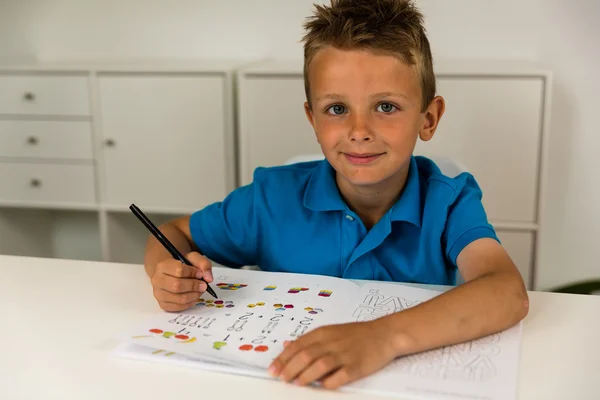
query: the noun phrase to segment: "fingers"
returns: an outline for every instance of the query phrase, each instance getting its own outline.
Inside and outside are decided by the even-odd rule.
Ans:
[[[301,337],[294,341],[289,342],[281,353],[273,362],[270,368],[277,377],[281,371],[281,368],[287,364],[297,353],[307,348],[317,342],[326,342],[324,337],[328,334],[326,328],[319,328]]]
[[[212,270],[212,264],[209,259],[203,256],[197,252],[191,252],[186,256],[189,261],[197,268],[201,271],[201,276],[195,276],[199,279],[202,278],[209,283],[213,281]]]
[[[195,305],[202,294],[200,291],[194,291],[179,293],[172,293],[163,289],[154,287],[154,296],[158,302],[160,307],[166,311],[182,311],[195,306]],[[206,285],[207,284],[203,284],[205,289]]]
[[[288,382],[294,381],[302,371],[306,370],[309,367],[318,359],[322,356],[325,351],[322,347],[311,346],[300,351],[295,354],[291,358],[285,365],[281,371],[280,377],[283,381]]]
[[[295,380],[295,383],[299,385],[307,385],[313,382],[318,381],[330,374],[335,373],[342,365],[341,361],[333,356],[332,354],[325,354],[317,359],[299,374]]]
[[[196,301],[207,289],[207,283],[200,279],[212,280],[212,275],[208,278],[203,271],[210,271],[212,267],[209,260],[197,253],[189,253],[190,261],[195,266],[190,266],[173,259],[168,259],[158,264],[152,277],[151,281],[154,291],[154,295],[158,302],[161,308],[167,311],[181,311],[189,308],[195,305]]]
[[[342,386],[355,380],[359,377],[357,374],[352,372],[349,367],[343,367],[338,370],[322,381],[322,386],[327,389],[337,389]]]
[[[206,283],[197,279],[184,279],[172,277],[173,276],[162,275],[154,279],[153,284],[154,288],[163,290],[167,292],[174,293],[178,293],[197,292],[202,293],[206,291],[207,287]]]
[[[177,260],[168,260],[157,265],[157,269],[159,273],[177,278],[188,278],[201,279],[203,275],[202,271],[194,266],[190,266],[183,263]]]
[[[388,360],[371,359],[367,356],[373,349],[363,345],[365,341],[367,345],[372,345],[365,337],[366,325],[348,324],[342,325],[321,327],[287,344],[279,356],[274,360],[269,369],[270,374],[286,382],[293,382],[298,385],[307,385],[319,381],[323,387],[329,389],[336,389],[371,373],[384,365]],[[365,368],[364,363],[368,364]]]
[[[326,341],[321,340],[323,330],[318,329],[288,344],[283,351],[273,362],[268,371],[274,376],[278,376],[283,380],[287,382],[293,381],[308,368],[310,369],[315,368],[308,376],[317,375],[320,377],[331,370],[330,369],[322,373],[320,372],[324,369],[336,367],[334,360],[329,357],[325,357],[328,353]],[[317,361],[324,357],[325,361]]]
[[[168,312],[178,312],[186,310],[192,307],[196,304],[196,301],[193,301],[193,302],[185,304],[181,304],[164,302],[159,302],[159,306],[164,310]]]
[[[296,353],[283,368],[279,376],[284,382],[293,382],[298,385],[304,386],[316,382],[321,381],[323,387],[327,389],[336,389],[359,378],[356,368],[348,364],[334,352],[328,352],[327,347],[313,346],[308,348]]]
[[[181,305],[186,305],[191,303],[195,304],[200,297],[201,297],[202,293],[198,292],[191,292],[179,294],[170,293],[162,290],[155,290],[154,296],[161,302],[165,303],[169,303]]]

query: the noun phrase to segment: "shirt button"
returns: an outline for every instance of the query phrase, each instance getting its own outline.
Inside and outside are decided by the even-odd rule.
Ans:
[[[347,220],[352,221],[355,219],[350,215],[347,215],[345,216]]]

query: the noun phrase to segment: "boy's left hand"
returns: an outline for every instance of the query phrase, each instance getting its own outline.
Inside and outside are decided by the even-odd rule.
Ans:
[[[394,334],[382,320],[373,321],[326,326],[314,330],[289,343],[278,357],[274,360],[269,369],[272,376],[278,376],[286,382],[293,382],[299,385],[306,385],[319,380],[325,388],[334,389],[348,383],[370,375],[385,366],[396,357],[392,342],[392,338]]]

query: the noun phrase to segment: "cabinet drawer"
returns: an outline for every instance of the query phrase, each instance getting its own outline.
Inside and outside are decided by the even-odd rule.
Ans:
[[[82,75],[48,75],[26,74],[6,74],[0,76],[0,114],[13,114],[89,116],[90,112],[88,82],[86,77]]]
[[[525,284],[528,289],[532,289],[531,284],[532,284],[531,279],[533,271],[533,258],[535,241],[534,237],[535,233],[526,231],[512,231],[500,229],[496,229],[497,236],[519,270],[525,282]]]
[[[36,164],[0,162],[0,201],[45,205],[72,204],[91,205],[96,204],[93,165],[88,165]]]
[[[91,123],[71,121],[66,122],[52,121],[0,121],[0,157],[22,157],[45,158],[78,159],[93,160]]]

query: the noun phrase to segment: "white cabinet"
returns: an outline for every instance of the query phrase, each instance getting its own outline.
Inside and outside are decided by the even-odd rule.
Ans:
[[[193,210],[223,198],[232,187],[233,182],[227,180],[227,169],[232,160],[233,153],[225,134],[225,82],[222,76],[183,75],[179,76],[122,74],[117,75],[103,74],[98,77],[102,139],[102,155],[105,171],[105,191],[103,200],[107,205],[125,208],[133,202],[154,209]]]
[[[143,262],[143,246],[149,234],[127,208],[134,202],[157,223],[194,211],[222,198],[236,186],[233,123],[233,85],[232,72],[236,62],[200,62],[189,64],[97,65],[0,67],[0,253],[127,262]]]
[[[418,142],[414,153],[437,158],[449,158],[459,163],[475,176],[483,191],[483,202],[489,217],[505,247],[519,268],[529,288],[535,288],[536,236],[543,226],[538,216],[540,188],[543,182],[550,95],[550,73],[519,64],[453,64],[438,62],[436,68],[438,93],[446,99],[446,110],[434,138],[428,142]],[[239,174],[241,184],[250,183],[255,167],[280,165],[296,155],[321,153],[312,128],[306,118],[303,108],[305,96],[301,61],[284,61],[270,60],[238,70],[239,90]]]
[[[484,194],[483,202],[489,217],[494,221],[535,223],[539,169],[544,82],[542,77],[533,77],[509,79],[505,77],[460,77],[444,76],[437,79],[438,93],[446,100],[446,109],[435,135],[429,142],[418,141],[414,153],[429,156],[445,156],[459,162],[476,177]]]
[[[89,81],[89,74],[85,71],[50,71],[26,68],[18,69],[0,69],[0,253],[95,260],[101,257],[100,227],[97,205],[96,170],[94,163]]]

